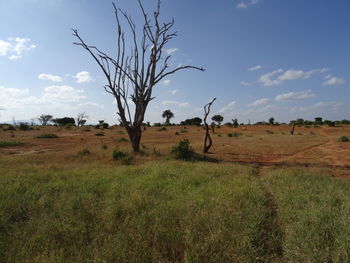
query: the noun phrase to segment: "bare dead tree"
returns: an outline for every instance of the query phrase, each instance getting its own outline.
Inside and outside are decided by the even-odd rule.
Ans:
[[[86,123],[88,116],[85,112],[81,112],[83,113],[78,113],[78,116],[77,114],[76,120],[77,126],[84,126],[85,122]]]
[[[296,124],[296,122],[293,122],[293,125],[291,131],[290,129],[290,134],[293,135],[294,135],[295,128]]]
[[[170,64],[171,54],[164,55],[164,50],[169,41],[177,36],[177,32],[173,31],[174,19],[169,22],[161,22],[159,17],[160,13],[161,1],[159,0],[155,11],[150,16],[145,10],[140,0],[138,0],[143,19],[143,25],[141,29],[137,29],[130,15],[120,9],[113,3],[117,28],[116,32],[117,36],[117,51],[116,58],[111,57],[94,46],[90,46],[82,39],[77,30],[73,29],[73,34],[78,40],[75,44],[84,48],[93,58],[98,64],[107,80],[107,84],[104,87],[105,91],[113,95],[116,100],[117,106],[117,111],[122,123],[128,134],[134,152],[140,152],[141,128],[147,107],[153,98],[152,93],[154,86],[166,77],[184,69],[192,69],[204,71],[203,68],[187,65],[180,66],[173,68]],[[126,32],[122,26],[121,17],[125,20],[127,29],[130,35],[131,41],[130,45],[127,44],[126,37]],[[131,104],[129,98],[134,105],[133,114],[130,108]]]
[[[207,121],[207,118],[210,113],[210,109],[212,105],[216,99],[215,97],[212,101],[204,106],[204,123],[206,132],[205,135],[204,145],[203,152],[207,154],[212,145],[212,140],[210,136],[209,127],[209,126],[206,121]]]

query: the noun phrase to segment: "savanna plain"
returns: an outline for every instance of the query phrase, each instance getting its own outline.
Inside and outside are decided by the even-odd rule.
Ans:
[[[350,125],[296,127],[294,136],[289,133],[291,126],[243,125],[237,128],[222,126],[212,133],[213,145],[208,154],[202,154],[204,131],[202,127],[188,126],[147,127],[142,136],[141,153],[131,153],[128,138],[122,127],[114,126],[107,129],[96,129],[92,127],[73,127],[35,126],[28,130],[8,130],[5,124],[0,129],[0,262],[350,262],[350,143],[338,141],[343,136],[350,137]],[[174,150],[180,141],[190,143],[190,155],[179,159]]]

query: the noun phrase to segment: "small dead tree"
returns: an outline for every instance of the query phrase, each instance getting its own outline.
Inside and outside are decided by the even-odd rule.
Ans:
[[[161,1],[159,0],[156,10],[150,16],[145,10],[140,0],[138,0],[143,19],[143,24],[142,28],[137,28],[130,15],[118,8],[113,4],[117,26],[116,30],[117,38],[117,51],[116,58],[111,57],[94,46],[90,46],[82,39],[77,30],[73,30],[73,35],[79,40],[75,44],[84,48],[93,58],[101,69],[108,83],[104,86],[105,91],[113,95],[117,104],[117,111],[122,123],[128,134],[134,152],[140,152],[141,128],[147,107],[152,99],[152,91],[156,84],[166,77],[184,69],[194,69],[202,71],[205,69],[189,65],[183,65],[173,68],[170,65],[171,54],[164,55],[166,46],[170,40],[177,36],[177,32],[173,31],[174,20],[164,23],[160,21],[160,13]],[[125,20],[131,41],[129,44],[126,40],[126,32],[122,26],[121,17]],[[130,109],[131,104],[129,98],[134,105],[133,110]]]
[[[207,118],[210,113],[210,109],[212,105],[216,99],[215,97],[212,101],[204,106],[204,123],[206,132],[205,135],[204,145],[203,152],[207,154],[212,145],[212,140],[210,136],[209,127],[209,126],[206,121],[207,121]]]
[[[77,126],[84,126],[85,122],[86,123],[88,116],[84,111],[83,113],[79,113],[76,118],[76,120]]]
[[[291,131],[290,129],[290,134],[293,135],[294,135],[295,127],[297,123],[295,122],[293,122],[293,125]]]

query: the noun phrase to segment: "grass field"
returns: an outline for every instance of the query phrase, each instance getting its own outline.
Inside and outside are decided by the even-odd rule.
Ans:
[[[188,138],[196,153],[201,156],[203,129],[195,127],[170,127],[162,131],[155,127],[149,128],[144,132],[141,155],[130,153],[126,134],[119,127],[100,131],[93,128],[74,128],[70,130],[53,127],[47,127],[26,131],[0,131],[0,202],[0,262],[348,262],[350,258],[349,224],[350,220],[350,184],[348,180],[350,163],[350,144],[336,141],[341,136],[350,136],[350,127],[297,128],[297,135],[288,135],[289,126],[248,126],[237,128],[221,127],[213,136],[214,145],[207,157],[207,161],[186,162],[173,160],[169,154],[172,146],[182,139]],[[128,161],[113,158],[113,151],[121,152]],[[95,136],[102,131],[104,136]],[[227,135],[236,132],[234,136]]]

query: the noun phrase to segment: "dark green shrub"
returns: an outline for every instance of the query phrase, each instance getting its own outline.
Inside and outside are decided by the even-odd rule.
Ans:
[[[29,125],[26,123],[20,123],[19,128],[19,129],[23,131],[27,131],[31,129]]]
[[[26,144],[22,142],[12,142],[4,141],[0,141],[0,148],[2,147],[4,147],[2,148],[7,147],[22,146]]]
[[[6,126],[8,127],[3,130],[5,131],[15,131],[16,129],[14,125],[9,124],[9,125]]]
[[[171,153],[174,157],[175,159],[186,160],[191,160],[194,156],[194,152],[191,146],[190,145],[190,141],[187,139],[183,139],[185,140],[182,140],[176,145],[172,147]]]
[[[175,132],[175,135],[180,135],[180,133],[179,132]]]
[[[60,138],[55,134],[43,134],[39,135],[33,138],[43,139],[47,139]]]
[[[123,162],[121,163],[125,165],[130,165],[131,163],[132,158],[130,157],[128,153],[123,152],[117,149],[113,151],[112,155],[113,159]]]
[[[96,133],[95,136],[104,136],[106,135],[102,132],[98,132],[100,133]]]
[[[340,136],[342,137],[338,138],[338,141],[341,142],[349,142],[350,140],[347,136]]]
[[[125,132],[120,130],[116,132],[118,133],[117,134],[123,135],[124,133],[125,135]]]
[[[108,129],[109,128],[109,124],[104,122],[102,125],[103,129]]]
[[[104,144],[100,147],[104,150],[108,149],[108,146],[105,144]]]
[[[157,130],[159,131],[166,131],[168,129],[166,127],[162,127]]]

